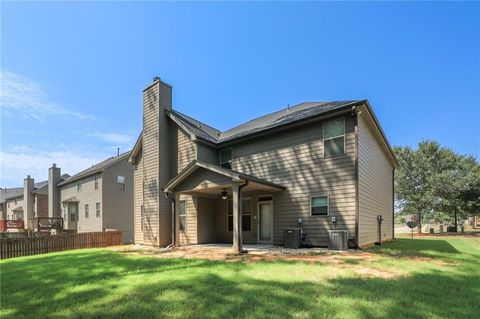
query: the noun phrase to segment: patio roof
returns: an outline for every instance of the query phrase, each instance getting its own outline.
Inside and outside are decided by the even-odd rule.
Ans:
[[[247,182],[250,189],[259,189],[274,192],[284,190],[284,186],[250,175],[238,172],[225,168],[219,166],[196,160],[194,160],[188,165],[177,175],[173,179],[168,182],[162,190],[167,193],[170,193],[175,191],[179,185],[188,180],[189,177],[196,172],[200,170],[207,171],[212,176],[217,175],[223,179],[216,179],[215,182],[205,181],[196,185],[196,187],[189,189],[189,191],[198,192],[208,192],[208,188],[215,192],[218,189],[229,187],[232,182]],[[200,181],[203,176],[199,176]]]
[[[79,202],[79,201],[75,196],[71,196],[73,197],[70,197],[66,199],[61,201],[62,203],[75,202]]]

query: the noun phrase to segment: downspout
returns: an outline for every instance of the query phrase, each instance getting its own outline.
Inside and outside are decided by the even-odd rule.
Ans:
[[[249,184],[248,180],[245,180],[245,183],[239,186],[238,193],[239,191],[239,199],[240,209],[239,213],[240,217],[240,220],[242,220],[242,210],[243,212],[242,205],[242,200],[243,198],[242,189]],[[247,250],[243,248],[243,240],[242,231],[242,227],[240,227],[239,231],[241,240],[240,241],[241,246],[240,253],[245,253],[249,252]],[[242,226],[241,224],[240,226]]]
[[[395,239],[395,184],[394,180],[395,176],[395,168],[393,168],[392,171],[392,239]]]
[[[172,231],[171,238],[171,242],[172,243],[167,246],[167,250],[171,250],[175,248],[176,242],[176,218],[175,213],[176,207],[175,196],[171,197],[169,196],[175,194],[171,193],[165,193],[165,197],[171,201],[171,223]]]

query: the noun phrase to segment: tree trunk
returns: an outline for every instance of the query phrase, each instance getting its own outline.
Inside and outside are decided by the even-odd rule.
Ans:
[[[422,219],[421,221],[422,214],[420,213],[418,213],[418,233],[421,234],[422,232],[422,228],[421,230],[422,224]]]
[[[454,214],[454,220],[455,232],[459,231],[458,230],[457,226],[458,228],[457,213],[457,207],[455,207]]]

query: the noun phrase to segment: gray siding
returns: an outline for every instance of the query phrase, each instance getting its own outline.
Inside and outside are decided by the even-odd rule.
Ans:
[[[169,175],[171,179],[179,172],[184,168],[191,162],[197,158],[197,145],[193,142],[191,140],[190,136],[175,124],[173,122],[169,122],[170,129],[170,161],[172,170]]]
[[[201,161],[216,165],[219,165],[219,159],[215,148],[199,143],[197,143],[197,159]]]
[[[327,245],[328,230],[334,228],[331,222],[331,216],[337,217],[337,229],[346,229],[352,237],[355,231],[355,205],[356,201],[355,190],[356,181],[354,117],[346,114],[346,155],[327,158],[323,158],[322,124],[318,122],[250,142],[233,146],[233,169],[277,183],[286,187],[284,191],[274,194],[274,243],[283,244],[283,230],[287,227],[297,227],[298,218],[303,218],[304,231],[308,234],[308,241],[313,244],[323,246]],[[330,216],[310,216],[310,196],[319,194],[330,194]]]
[[[392,192],[393,178],[392,173],[393,167],[386,154],[378,143],[378,139],[369,127],[363,116],[359,116],[358,135],[359,152],[358,156],[359,182],[358,188],[359,194],[359,245],[362,246],[374,243],[378,240],[377,231],[377,215],[382,215],[384,219],[382,226],[382,240],[387,240],[393,237],[392,230],[393,199]]]
[[[176,205],[177,210],[176,215],[177,218],[176,223],[176,230],[178,235],[177,239],[180,245],[189,244],[198,244],[197,229],[197,215],[198,207],[197,198],[194,196],[180,194],[177,198],[177,202],[184,200],[186,203],[186,228],[184,231],[180,231],[179,227],[178,212],[178,205]]]
[[[127,158],[106,168],[103,174],[103,181],[102,185],[103,197],[103,229],[118,229],[123,231],[123,241],[126,243],[132,243],[134,234],[133,199],[133,166],[127,162]],[[125,190],[121,189],[116,181],[118,176],[125,176]]]

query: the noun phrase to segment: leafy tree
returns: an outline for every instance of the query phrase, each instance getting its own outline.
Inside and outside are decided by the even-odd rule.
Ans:
[[[458,155],[451,150],[441,146],[437,141],[421,141],[416,151],[408,147],[395,147],[394,151],[400,164],[395,175],[395,185],[397,205],[400,210],[417,215],[419,222],[419,233],[421,229],[421,224],[423,219],[437,220],[454,219],[456,225],[457,215],[463,218],[475,213],[480,209],[480,166],[474,157],[470,156]]]

